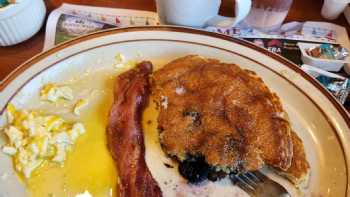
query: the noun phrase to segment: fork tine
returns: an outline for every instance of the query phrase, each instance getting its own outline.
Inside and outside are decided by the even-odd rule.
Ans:
[[[250,195],[253,196],[269,197],[274,196],[290,196],[288,192],[283,186],[266,176],[262,173],[258,171],[254,171],[252,172],[247,172],[243,174],[230,174],[230,178],[233,184],[235,184]]]
[[[256,181],[252,179],[246,174],[240,174],[239,177],[243,179],[246,183],[250,184],[252,187],[256,188],[257,186],[257,185]]]
[[[269,179],[269,178],[259,171],[252,171],[251,174],[253,175],[257,178],[262,182],[264,182],[264,181]]]
[[[256,182],[263,182],[263,180],[259,178],[252,172],[249,172],[245,173],[245,174]]]
[[[255,188],[240,177],[238,176],[236,176],[236,177],[238,181],[236,184],[242,189],[248,193],[253,194],[255,194]]]

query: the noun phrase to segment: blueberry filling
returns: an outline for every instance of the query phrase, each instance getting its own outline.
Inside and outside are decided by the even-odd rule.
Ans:
[[[181,175],[189,181],[187,182],[194,184],[199,183],[207,179],[210,168],[210,167],[205,161],[204,157],[202,156],[188,156],[185,160],[180,163],[178,168]]]
[[[207,176],[208,180],[209,180],[214,182],[226,177],[227,175],[228,174],[222,171],[217,171],[214,169],[212,169],[208,174],[208,178]]]
[[[188,155],[186,159],[184,161],[180,162],[178,169],[180,174],[192,184],[198,184],[206,180],[215,181],[219,180],[227,176],[228,175],[224,172],[215,170],[215,168],[210,166],[205,160],[204,156],[196,156]]]
[[[229,177],[232,183],[235,184],[238,182],[237,175],[239,174],[236,172],[231,172],[229,175]]]

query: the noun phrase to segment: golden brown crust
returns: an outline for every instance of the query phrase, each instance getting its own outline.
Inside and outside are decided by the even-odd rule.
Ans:
[[[295,185],[300,187],[304,187],[307,186],[310,172],[310,167],[308,162],[307,162],[303,144],[302,140],[300,139],[294,131],[292,131],[293,152],[293,156],[292,161],[290,168],[286,171],[278,171],[279,173],[287,178]]]
[[[161,107],[158,120],[161,133],[161,143],[167,153],[177,157],[181,160],[185,158],[186,154],[200,154],[205,156],[206,160],[210,165],[226,168],[240,168],[244,170],[257,170],[266,164],[285,171],[290,167],[293,154],[293,149],[289,122],[281,116],[284,112],[278,97],[270,91],[259,77],[252,71],[244,70],[233,64],[225,64],[213,59],[206,59],[199,56],[187,56],[178,59],[165,66],[153,74],[152,94]]]

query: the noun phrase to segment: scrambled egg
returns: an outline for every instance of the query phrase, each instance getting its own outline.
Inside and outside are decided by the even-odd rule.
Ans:
[[[60,99],[73,100],[73,92],[71,88],[67,86],[61,86],[51,83],[44,85],[40,92],[40,98],[43,100],[54,102],[58,101]]]
[[[76,197],[92,197],[92,195],[88,192],[90,191],[85,190],[84,193],[78,194],[74,196]]]
[[[78,116],[80,115],[80,110],[88,105],[88,101],[85,99],[79,99],[74,106],[73,111],[74,114]]]
[[[27,178],[29,178],[34,170],[40,166],[44,161],[55,162],[62,165],[66,158],[66,154],[72,147],[80,135],[86,132],[83,123],[74,123],[68,122],[56,115],[45,115],[37,111],[18,110],[10,103],[7,108],[7,115],[8,125],[3,129],[8,138],[8,144],[2,147],[2,151],[10,156],[12,156],[14,160],[15,169]]]
[[[133,68],[137,63],[137,61],[133,60],[127,60],[123,54],[119,53],[117,53],[114,58],[115,62],[114,61],[113,67],[117,69],[126,68],[126,69]]]
[[[118,52],[115,56],[115,63],[116,65],[121,64],[125,62],[125,56],[123,54],[119,53]]]

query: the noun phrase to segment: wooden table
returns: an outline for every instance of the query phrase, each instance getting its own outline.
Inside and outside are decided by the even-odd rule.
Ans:
[[[43,47],[45,26],[43,27],[40,32],[30,39],[14,46],[6,47],[0,47],[0,80],[1,80],[19,65],[36,54],[41,52]],[[155,0],[46,0],[45,2],[47,6],[48,13],[54,9],[60,6],[63,2],[87,5],[103,6],[108,7],[123,8],[156,11]],[[322,0],[295,0],[286,20],[289,21],[305,21],[309,20],[318,21],[328,21],[321,17],[320,12],[322,5]],[[223,0],[223,4],[220,13],[233,16],[233,0]],[[336,20],[330,22],[346,26],[349,33],[350,27],[343,15]]]

